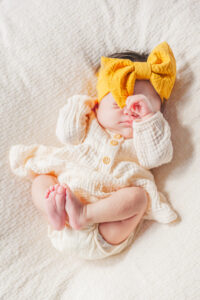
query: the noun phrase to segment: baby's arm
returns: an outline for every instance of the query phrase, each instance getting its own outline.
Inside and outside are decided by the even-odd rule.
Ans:
[[[170,127],[168,123],[165,119],[160,111],[155,112],[157,113],[151,114],[151,117],[146,116],[146,118],[138,122],[133,120],[133,140],[139,162],[142,166],[149,169],[154,168],[171,161],[173,156],[173,148],[171,140],[171,134]]]
[[[132,127],[133,125],[133,140],[135,147],[137,156],[140,164],[144,167],[150,169],[161,165],[170,162],[172,158],[173,154],[173,149],[171,139],[171,133],[170,128],[168,122],[164,118],[160,111],[155,111],[151,103],[147,97],[141,94],[142,95],[137,95],[129,96],[126,101],[126,107],[124,108],[124,112],[132,116],[133,120]]]
[[[70,143],[75,145],[81,143],[84,139],[86,134],[88,117],[92,110],[95,104],[95,99],[85,95],[76,95],[67,99],[67,103],[60,109],[56,129],[56,135],[60,141],[64,144]]]

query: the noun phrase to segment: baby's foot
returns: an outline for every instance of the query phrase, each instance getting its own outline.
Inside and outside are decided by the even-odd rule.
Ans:
[[[49,187],[47,191],[45,196],[46,200],[46,208],[47,218],[49,222],[53,229],[57,230],[61,230],[65,227],[65,223],[68,218],[67,214],[65,210],[66,194],[66,188],[60,184],[56,184]]]
[[[86,206],[80,202],[80,201],[72,192],[68,186],[66,186],[66,203],[65,207],[68,215],[69,221],[70,226],[74,229],[80,229],[86,225],[85,211],[84,207]]]

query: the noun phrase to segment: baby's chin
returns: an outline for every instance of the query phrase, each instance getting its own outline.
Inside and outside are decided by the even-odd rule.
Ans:
[[[133,137],[133,129],[130,127],[124,127],[126,128],[122,128],[120,134],[126,139],[134,138]]]
[[[132,127],[122,127],[108,128],[108,127],[106,128],[114,133],[119,134],[125,138],[125,139],[129,139],[133,138],[133,131]]]

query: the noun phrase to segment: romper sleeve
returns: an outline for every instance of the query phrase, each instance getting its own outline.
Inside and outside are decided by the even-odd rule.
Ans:
[[[167,163],[171,161],[173,156],[173,148],[171,138],[171,132],[170,127],[167,121],[163,116],[163,114],[159,111],[147,118],[138,122],[133,122],[133,140],[136,152],[140,165],[148,169],[154,168]]]
[[[82,143],[86,135],[88,120],[90,114],[96,102],[94,99],[86,95],[75,95],[67,99],[67,103],[59,111],[59,113],[56,128],[56,135],[60,142],[64,144],[71,144],[76,145]]]

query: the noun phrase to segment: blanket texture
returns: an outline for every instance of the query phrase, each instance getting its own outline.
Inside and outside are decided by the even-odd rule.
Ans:
[[[1,139],[0,162],[2,175],[0,183],[1,187],[0,271],[0,299],[110,299],[175,300],[184,299],[195,300],[200,298],[200,260],[199,253],[200,243],[199,234],[200,230],[199,205],[200,189],[199,180],[200,124],[199,53],[200,37],[198,33],[200,22],[199,14],[200,6],[199,1],[189,0],[150,1],[146,0],[93,1],[31,0],[1,0],[0,5],[0,67]],[[96,80],[95,71],[101,56],[129,49],[135,51],[149,53],[153,47],[163,41],[167,41],[173,50],[177,65],[177,77],[173,91],[164,111],[164,115],[171,128],[174,155],[171,163],[152,169],[156,184],[161,192],[165,195],[179,216],[179,222],[168,225],[146,220],[134,245],[119,255],[99,261],[90,262],[68,257],[57,252],[52,246],[47,236],[46,223],[31,202],[30,181],[13,175],[9,166],[9,150],[12,145],[19,144],[30,145],[34,143],[60,147],[61,144],[55,135],[55,127],[59,110],[65,103],[66,98],[76,94],[96,95]]]

